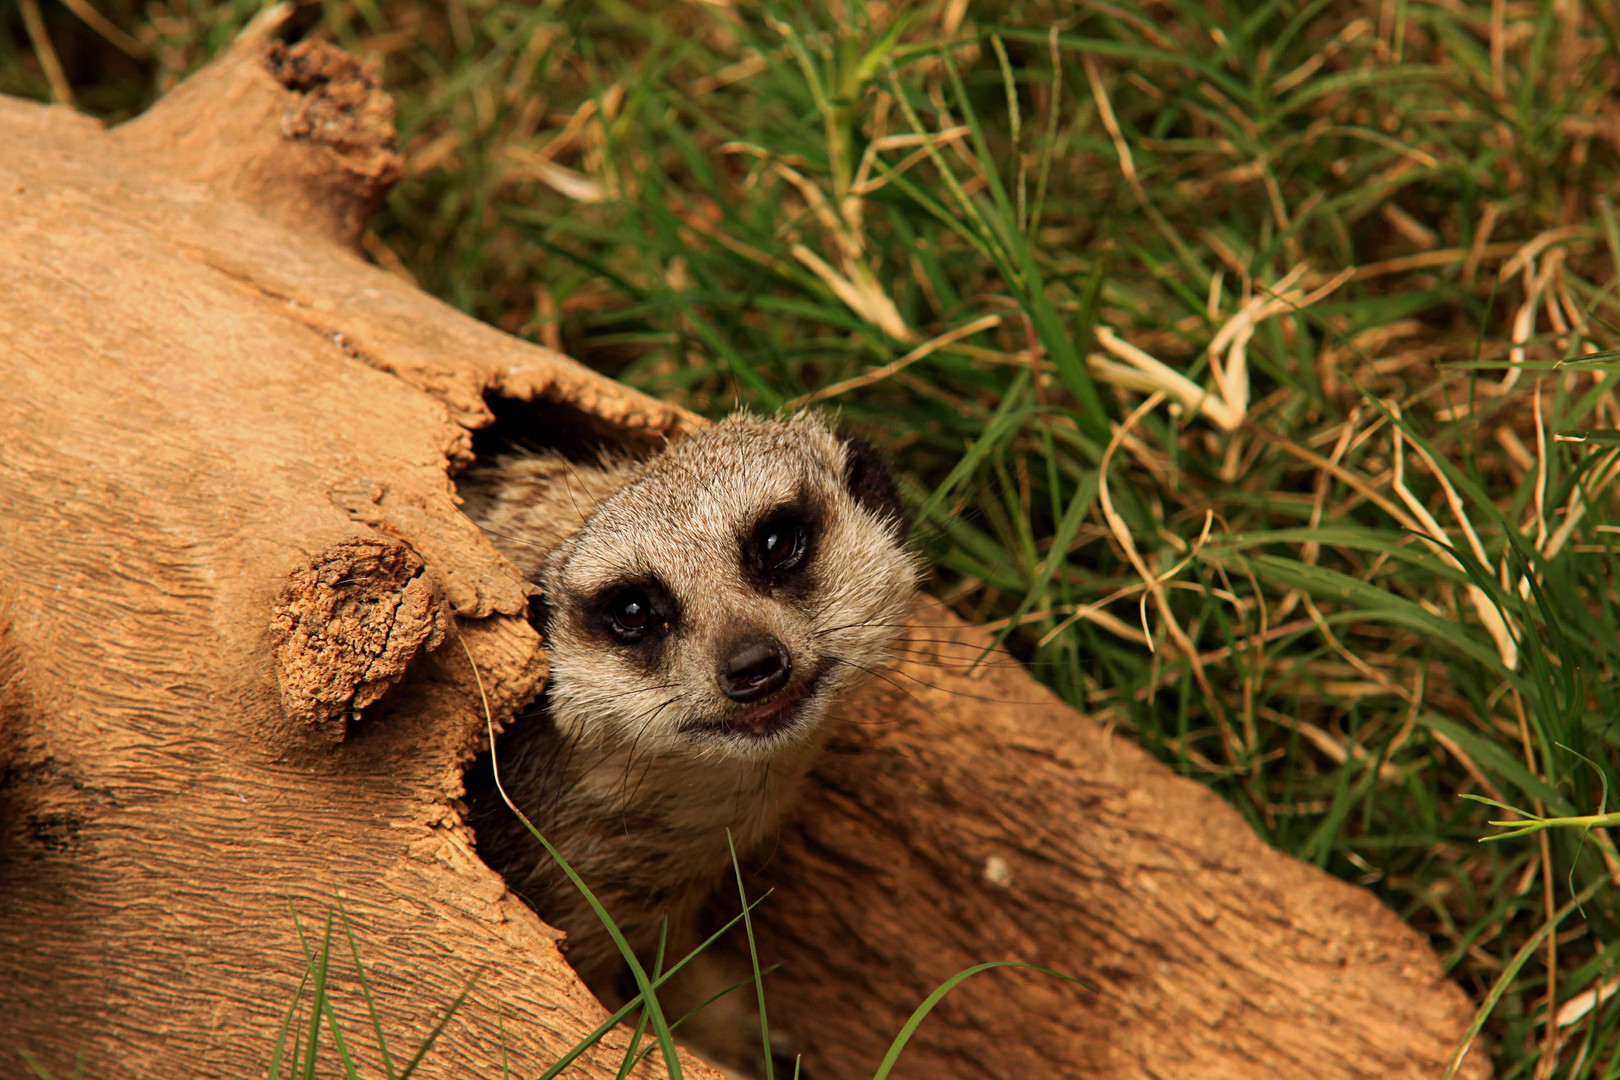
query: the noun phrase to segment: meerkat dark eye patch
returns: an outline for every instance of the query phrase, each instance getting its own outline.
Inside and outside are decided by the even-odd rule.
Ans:
[[[583,607],[589,614],[590,627],[615,642],[629,646],[641,646],[660,640],[672,630],[678,618],[677,605],[668,590],[655,578],[622,583],[599,590]]]
[[[767,573],[778,573],[790,571],[802,563],[807,553],[809,536],[808,526],[790,511],[775,515],[761,524],[756,532],[757,557]]]
[[[620,594],[615,598],[610,607],[610,615],[613,628],[622,636],[637,636],[649,629],[652,624],[651,602],[640,590],[631,590]]]
[[[779,507],[764,515],[742,542],[742,559],[745,570],[765,589],[777,589],[793,585],[810,562],[814,551],[817,517],[806,499],[801,498],[790,504]]]

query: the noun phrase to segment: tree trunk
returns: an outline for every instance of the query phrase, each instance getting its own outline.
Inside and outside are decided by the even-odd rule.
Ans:
[[[532,418],[596,440],[645,444],[689,430],[694,418],[464,316],[361,260],[354,245],[367,215],[399,173],[388,99],[358,62],[324,45],[280,46],[263,25],[140,118],[111,132],[74,113],[0,98],[0,640],[0,1074],[17,1075],[23,1052],[61,1076],[82,1056],[89,1076],[261,1075],[306,967],[293,912],[318,951],[328,911],[346,912],[397,1069],[475,972],[480,980],[417,1075],[474,1076],[535,1075],[605,1016],[565,963],[551,932],[479,860],[458,811],[462,769],[485,739],[476,669],[498,725],[538,692],[545,656],[524,615],[529,589],[457,509],[448,475],[471,460],[471,432],[492,422],[487,396],[532,403]],[[987,972],[958,988],[912,1042],[897,1076],[1418,1077],[1439,1074],[1470,1014],[1419,937],[1367,894],[1264,847],[1231,809],[1057,701],[1002,656],[976,671],[914,663],[864,696],[767,874],[777,891],[756,914],[776,1017],[824,1078],[867,1074],[910,1009],[943,977],[980,960],[1025,959],[1089,980],[1095,992],[1029,973]],[[352,1049],[375,1069],[375,1037],[340,922],[329,976],[338,1020]],[[976,652],[984,636],[931,607],[920,635]],[[571,1075],[614,1076],[629,1033],[619,1028]],[[1487,1074],[1477,1052],[1462,1075]]]

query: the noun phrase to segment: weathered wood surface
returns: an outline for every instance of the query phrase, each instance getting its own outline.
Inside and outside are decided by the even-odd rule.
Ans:
[[[261,1073],[303,967],[289,904],[311,925],[343,898],[397,1059],[476,971],[480,983],[418,1076],[499,1076],[499,1023],[514,1075],[534,1075],[603,1015],[563,962],[551,933],[479,862],[454,800],[484,726],[465,643],[502,719],[538,691],[545,659],[523,613],[526,588],[455,507],[448,475],[470,458],[470,432],[491,420],[486,395],[549,402],[608,439],[641,442],[679,434],[691,418],[459,314],[359,259],[352,246],[366,215],[399,172],[385,94],[342,53],[252,39],[115,132],[68,112],[0,98],[0,589],[0,1075],[16,1074],[24,1050],[63,1076],[81,1054],[93,1076],[241,1076]],[[915,1038],[897,1076],[1435,1077],[1470,1013],[1419,938],[1368,895],[1263,847],[1232,810],[1059,703],[1005,660],[978,671],[911,663],[906,694],[876,683],[820,774],[823,782],[764,872],[777,890],[758,915],[777,1018],[809,1049],[820,1078],[866,1075],[902,1018],[940,978],[982,959],[1029,959],[1092,981],[1097,995],[1029,974],[989,973],[965,984]],[[337,965],[338,1012],[367,1061],[373,1040],[346,959]],[[976,645],[981,635],[932,610],[920,635]],[[624,1033],[582,1061],[575,1076],[613,1075]],[[1477,1052],[1463,1076],[1486,1075]]]

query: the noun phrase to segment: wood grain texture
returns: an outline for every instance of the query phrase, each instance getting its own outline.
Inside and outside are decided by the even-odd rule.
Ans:
[[[92,1077],[260,1075],[304,965],[291,912],[315,929],[340,900],[351,918],[397,1063],[476,972],[478,987],[418,1076],[499,1076],[502,1039],[514,1075],[534,1075],[603,1015],[559,955],[556,937],[479,862],[456,799],[484,726],[469,650],[500,721],[534,698],[545,673],[543,650],[523,616],[529,588],[456,508],[450,476],[471,459],[471,432],[492,421],[487,395],[554,404],[624,449],[678,435],[694,418],[455,312],[356,256],[353,236],[396,170],[387,102],[363,67],[323,45],[283,49],[258,33],[122,130],[68,112],[0,98],[0,627],[0,1075],[14,1075],[24,1050],[61,1076],[82,1056]],[[812,1051],[820,1078],[863,1075],[911,1007],[943,976],[982,959],[1028,958],[1093,981],[1096,994],[1022,974],[981,975],[946,1002],[903,1060],[912,1077],[1428,1076],[1462,1030],[1468,1009],[1420,940],[1370,896],[1265,848],[1226,806],[1069,710],[1006,662],[977,673],[919,662],[867,696],[765,873],[779,890],[758,915],[778,1015]],[[377,1063],[349,961],[333,975],[338,1012],[363,1059]],[[577,1076],[613,1075],[624,1031],[582,1060]],[[919,636],[983,640],[934,610]]]

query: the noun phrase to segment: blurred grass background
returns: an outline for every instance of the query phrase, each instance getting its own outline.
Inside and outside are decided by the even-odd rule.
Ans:
[[[325,0],[297,5],[293,34],[330,40],[375,62],[395,97],[408,174],[364,239],[369,257],[483,320],[555,346],[633,385],[709,414],[820,400],[875,436],[898,460],[941,595],[964,616],[997,626],[1018,658],[1069,702],[1225,796],[1271,844],[1373,890],[1423,933],[1482,1010],[1482,1041],[1502,1077],[1620,1078],[1620,862],[1602,817],[1480,844],[1494,818],[1600,815],[1620,766],[1620,594],[1617,590],[1620,324],[1620,9],[1596,0],[1154,0],[1148,3],[828,4]],[[258,0],[12,0],[0,6],[0,92],[71,103],[113,121],[131,116],[229,42]]]

